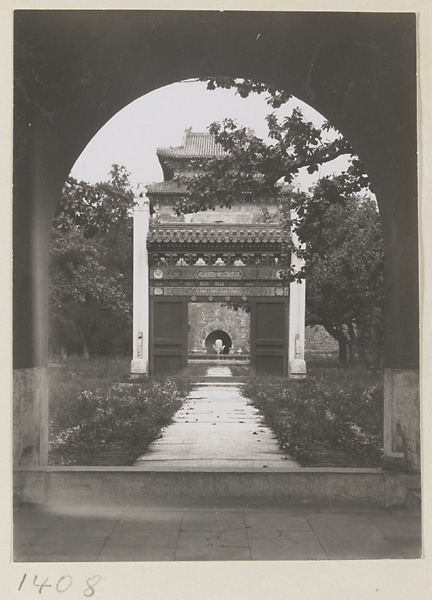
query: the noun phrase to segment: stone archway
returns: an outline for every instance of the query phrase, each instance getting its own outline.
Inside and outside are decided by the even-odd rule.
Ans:
[[[237,348],[237,335],[234,329],[230,325],[225,322],[212,322],[207,325],[199,332],[198,341],[202,345],[204,352],[205,345],[205,341],[208,337],[213,331],[222,331],[226,333],[229,337],[231,341],[231,347]],[[204,344],[201,343],[204,342]]]
[[[28,441],[30,464],[47,464],[48,392],[46,386],[48,306],[47,301],[48,253],[52,217],[65,179],[85,145],[108,119],[135,99],[159,87],[184,79],[209,75],[245,76],[258,81],[267,81],[270,64],[272,83],[314,107],[340,130],[358,154],[371,179],[380,206],[385,242],[386,349],[384,354],[386,401],[385,454],[405,451],[409,466],[420,466],[418,411],[419,325],[417,235],[416,54],[416,15],[406,14],[178,11],[26,11],[15,12],[15,52],[14,205],[14,382],[16,411],[25,402],[32,407],[30,421],[24,426],[33,432]],[[24,459],[18,442],[15,454],[16,465]]]
[[[229,354],[233,344],[231,338],[224,330],[220,329],[216,329],[211,331],[206,337],[204,343],[207,354],[213,355],[222,354],[226,355]],[[220,352],[217,351],[216,346],[219,342],[220,348]]]
[[[215,323],[210,323],[205,327],[201,331],[199,335],[200,340],[204,341],[204,345],[203,348],[205,348],[205,342],[210,335],[215,331],[221,331],[225,333],[229,336],[231,342],[230,349],[232,348],[237,349],[238,338],[236,332],[229,324],[222,322],[213,322]]]

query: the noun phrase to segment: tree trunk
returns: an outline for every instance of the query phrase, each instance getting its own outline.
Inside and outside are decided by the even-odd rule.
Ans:
[[[360,342],[358,341],[357,345],[357,349],[359,357],[360,365],[369,368],[370,366],[370,362],[366,352],[364,348]]]
[[[355,362],[355,347],[354,343],[350,340],[347,345],[348,345],[349,353],[349,362],[352,366]]]
[[[351,350],[349,344],[349,339],[341,328],[338,328],[327,320],[323,319],[319,324],[323,326],[326,331],[338,342],[339,350],[339,362],[343,363],[347,363],[348,353],[348,349],[350,349],[350,360],[351,358]]]
[[[377,344],[377,367],[381,369],[383,368],[383,358],[382,345],[379,341]]]
[[[370,367],[370,363],[367,355],[365,350],[358,337],[356,330],[356,328],[353,323],[350,323],[348,328],[350,339],[352,346],[356,348],[359,358],[360,365],[366,367]]]
[[[340,363],[346,363],[347,361],[347,344],[345,340],[343,339],[337,339],[339,347],[339,354],[338,358]]]

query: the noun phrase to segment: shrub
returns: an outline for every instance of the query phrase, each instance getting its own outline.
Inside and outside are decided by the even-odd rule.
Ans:
[[[99,455],[114,447],[122,464],[132,464],[158,436],[162,427],[167,426],[175,413],[181,406],[185,397],[191,388],[187,373],[163,379],[152,379],[141,384],[118,384],[112,382],[114,372],[118,375],[114,359],[107,359],[88,361],[77,359],[66,370],[64,379],[59,376],[53,386],[52,394],[51,435],[52,446],[51,461],[61,464],[97,464]],[[113,371],[104,371],[100,368],[102,364],[106,367],[113,364]],[[90,375],[84,388],[82,378],[85,373]],[[93,368],[88,364],[83,362],[93,363]]]
[[[311,464],[313,455],[317,447],[343,450],[346,455],[346,467],[357,457],[362,458],[365,465],[372,466],[378,464],[382,449],[383,407],[383,388],[380,376],[364,369],[344,369],[317,369],[309,373],[307,381],[291,381],[267,377],[252,380],[246,385],[245,394],[261,412],[266,423],[273,429],[282,448],[304,466]]]

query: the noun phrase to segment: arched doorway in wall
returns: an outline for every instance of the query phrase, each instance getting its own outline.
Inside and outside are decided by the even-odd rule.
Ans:
[[[232,345],[232,341],[229,335],[225,331],[219,330],[215,330],[210,333],[207,337],[204,342],[207,354],[214,355],[220,355],[218,354],[229,355]]]
[[[206,340],[211,333],[218,330],[225,332],[229,337],[231,341],[230,346],[230,355],[246,355],[249,353],[250,341],[250,316],[245,310],[239,310],[235,311],[224,303],[216,303],[190,302],[188,306],[188,321],[189,325],[188,348],[188,352],[189,358],[199,355],[207,355]]]
[[[216,211],[207,211],[207,214],[188,214],[187,219],[183,222],[190,223],[195,227],[200,223],[209,224],[213,224],[217,230],[223,230],[222,225],[226,225],[233,228],[237,227],[241,229],[242,225],[256,225],[260,224],[265,225],[263,221],[264,217],[261,213],[264,209],[263,205],[259,206],[255,201],[251,201],[249,206],[244,204],[237,206],[230,205],[229,209],[222,213],[223,218],[220,218],[221,207],[217,207]],[[162,164],[164,177],[167,179],[159,184],[152,184],[147,187],[147,193],[150,199],[150,209],[153,214],[157,214],[158,223],[165,224],[178,222],[178,217],[174,215],[171,206],[159,205],[162,196],[175,193],[170,191],[170,184],[177,184],[170,176],[166,176],[166,172],[174,171],[167,161]],[[172,100],[178,108],[176,112],[176,120],[181,120],[182,115],[179,103],[173,101],[176,97],[175,92],[178,88],[183,86],[189,90],[193,90],[194,86],[201,86],[201,92],[204,90],[209,100],[215,94],[219,103],[220,99],[217,93],[221,91],[225,94],[227,90],[219,90],[216,92],[209,92],[205,89],[206,85],[202,82],[192,81],[181,82],[172,86],[172,92],[170,86],[162,90],[158,90],[144,99],[143,106],[143,111],[145,102],[150,101],[152,95],[159,100],[157,106],[161,105],[160,98],[163,91],[168,98],[172,94]],[[301,109],[306,113],[304,118],[318,119],[322,125],[324,118],[316,113],[312,108],[305,105],[299,101],[292,99],[291,104],[281,109],[281,114],[288,114],[296,107],[298,108],[301,104]],[[193,255],[181,258],[181,263],[178,262],[178,257],[169,256],[168,264],[173,265],[175,264],[181,268],[176,270],[180,273],[176,280],[181,280],[182,269],[184,265],[197,265],[198,263],[193,263]],[[268,256],[263,256],[263,260],[254,258],[249,266],[255,266],[258,264],[266,265],[264,264],[272,265],[277,258]],[[176,150],[180,150],[171,144],[167,150],[171,161],[177,158]],[[231,97],[237,100],[237,108],[244,105],[247,107],[248,101],[235,95]],[[262,110],[261,116],[268,115],[269,107],[265,101],[261,106]],[[160,143],[159,141],[162,129],[158,125],[154,143],[155,145]],[[250,247],[248,247],[246,242],[244,247],[246,264],[248,264]],[[169,233],[170,235],[174,236],[170,243],[175,246],[175,238],[180,233],[174,230]],[[250,272],[248,276],[249,281],[249,285],[254,285],[254,276]],[[238,344],[235,341],[235,348],[244,349],[245,343]],[[277,212],[276,207],[272,206],[273,214],[270,216],[277,218]],[[245,230],[241,235],[246,235],[248,239],[252,239],[250,236],[251,232]],[[236,276],[240,277],[240,273],[227,273],[226,277]],[[202,285],[212,285],[212,281],[203,281]],[[153,139],[151,135],[140,136],[145,139]],[[265,120],[263,117],[261,125],[266,130]],[[320,176],[325,176],[324,167],[320,172]],[[255,101],[259,95],[252,95],[251,99]],[[157,120],[154,118],[148,120],[153,124]],[[198,351],[200,345],[195,345],[194,351]],[[254,111],[254,116],[256,113],[256,105],[253,101]],[[206,117],[208,123],[214,115]],[[116,134],[115,138],[117,142],[116,147],[119,145],[118,137]],[[209,258],[207,257],[204,261],[208,265]],[[177,195],[180,193],[176,187],[175,194]],[[307,184],[302,184],[307,187],[310,183],[308,179]],[[163,148],[159,147],[158,152],[162,152]],[[151,170],[147,163],[147,172]],[[169,134],[173,135],[169,127],[168,125]],[[194,242],[198,243],[201,232],[196,241]],[[142,156],[142,152],[136,153],[133,153]],[[264,238],[268,234],[263,231]],[[210,100],[205,105],[211,105]],[[268,223],[268,213],[265,218]],[[147,109],[149,113],[153,114],[151,110]],[[153,200],[157,201],[157,204],[153,203]],[[192,285],[191,280],[187,284]],[[165,231],[163,235],[169,234]],[[268,210],[267,205],[264,210]],[[307,174],[303,171],[302,175]],[[206,212],[202,209],[201,213]],[[221,257],[217,260],[223,260]],[[216,275],[222,275],[221,272]],[[223,285],[222,279],[220,284]],[[189,323],[193,322],[192,318]],[[177,143],[181,143],[180,139]],[[165,121],[165,114],[163,116]],[[271,242],[269,237],[269,244]]]
[[[388,390],[404,389],[402,378],[415,378],[418,367],[418,325],[417,240],[415,130],[415,19],[412,15],[384,16],[374,20],[372,15],[310,15],[297,13],[187,14],[148,14],[132,11],[110,13],[86,11],[46,12],[36,19],[30,10],[17,16],[16,38],[20,48],[15,65],[21,85],[16,88],[15,113],[18,117],[15,142],[20,151],[14,166],[14,266],[14,363],[18,389],[22,370],[32,368],[37,378],[46,365],[46,285],[48,262],[49,225],[54,206],[66,176],[79,153],[98,128],[124,106],[137,97],[169,82],[210,72],[235,75],[244,73],[258,81],[265,80],[270,64],[275,84],[314,105],[344,132],[361,157],[374,185],[381,206],[386,240],[387,347],[385,361]],[[34,48],[44,65],[35,78],[29,56],[35,55]],[[63,67],[70,60],[73,70]],[[107,45],[105,31],[111,32]],[[401,447],[395,436],[395,449]],[[395,96],[394,89],[405,91]],[[35,385],[29,384],[30,396]]]
[[[223,354],[230,354],[233,343],[233,339],[225,329],[222,327],[217,331],[224,332],[219,335],[222,339],[222,345],[224,346],[224,350]],[[231,221],[230,225],[236,225],[235,215],[229,214],[226,219],[222,220],[217,217],[214,212],[210,214],[210,219],[209,223],[219,226]],[[218,338],[214,333],[209,342],[209,339],[204,340],[204,347],[207,354],[212,353],[210,354],[216,353],[214,349],[214,344]],[[282,368],[279,368],[275,371],[281,374],[285,372],[285,368],[282,364]],[[268,357],[266,362],[270,363],[271,361]],[[191,81],[186,84],[191,87]],[[239,102],[245,102],[242,98]],[[268,113],[268,107],[264,108]],[[169,92],[169,88],[165,91]],[[314,112],[312,108],[310,112]],[[323,175],[322,171],[319,175]],[[213,333],[211,331],[208,335]],[[159,145],[159,142],[155,142]],[[182,262],[185,259],[181,259]],[[181,267],[180,263],[178,263]],[[270,368],[269,364],[268,368]]]

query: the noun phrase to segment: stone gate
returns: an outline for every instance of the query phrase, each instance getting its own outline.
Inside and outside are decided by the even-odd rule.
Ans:
[[[142,188],[136,199],[134,235],[134,353],[131,369],[133,379],[151,373],[166,372],[186,368],[188,352],[188,304],[197,302],[246,304],[250,313],[250,348],[252,373],[273,373],[297,378],[305,376],[304,347],[305,282],[289,283],[287,274],[291,266],[298,267],[299,260],[287,250],[291,235],[277,221],[277,205],[270,203],[270,212],[274,217],[274,222],[261,222],[262,205],[239,198],[232,207],[177,217],[173,209],[178,198],[187,196],[187,190],[174,178],[191,168],[191,160],[217,157],[226,154],[210,134],[186,131],[182,146],[158,149],[158,155],[165,178],[163,182]]]

